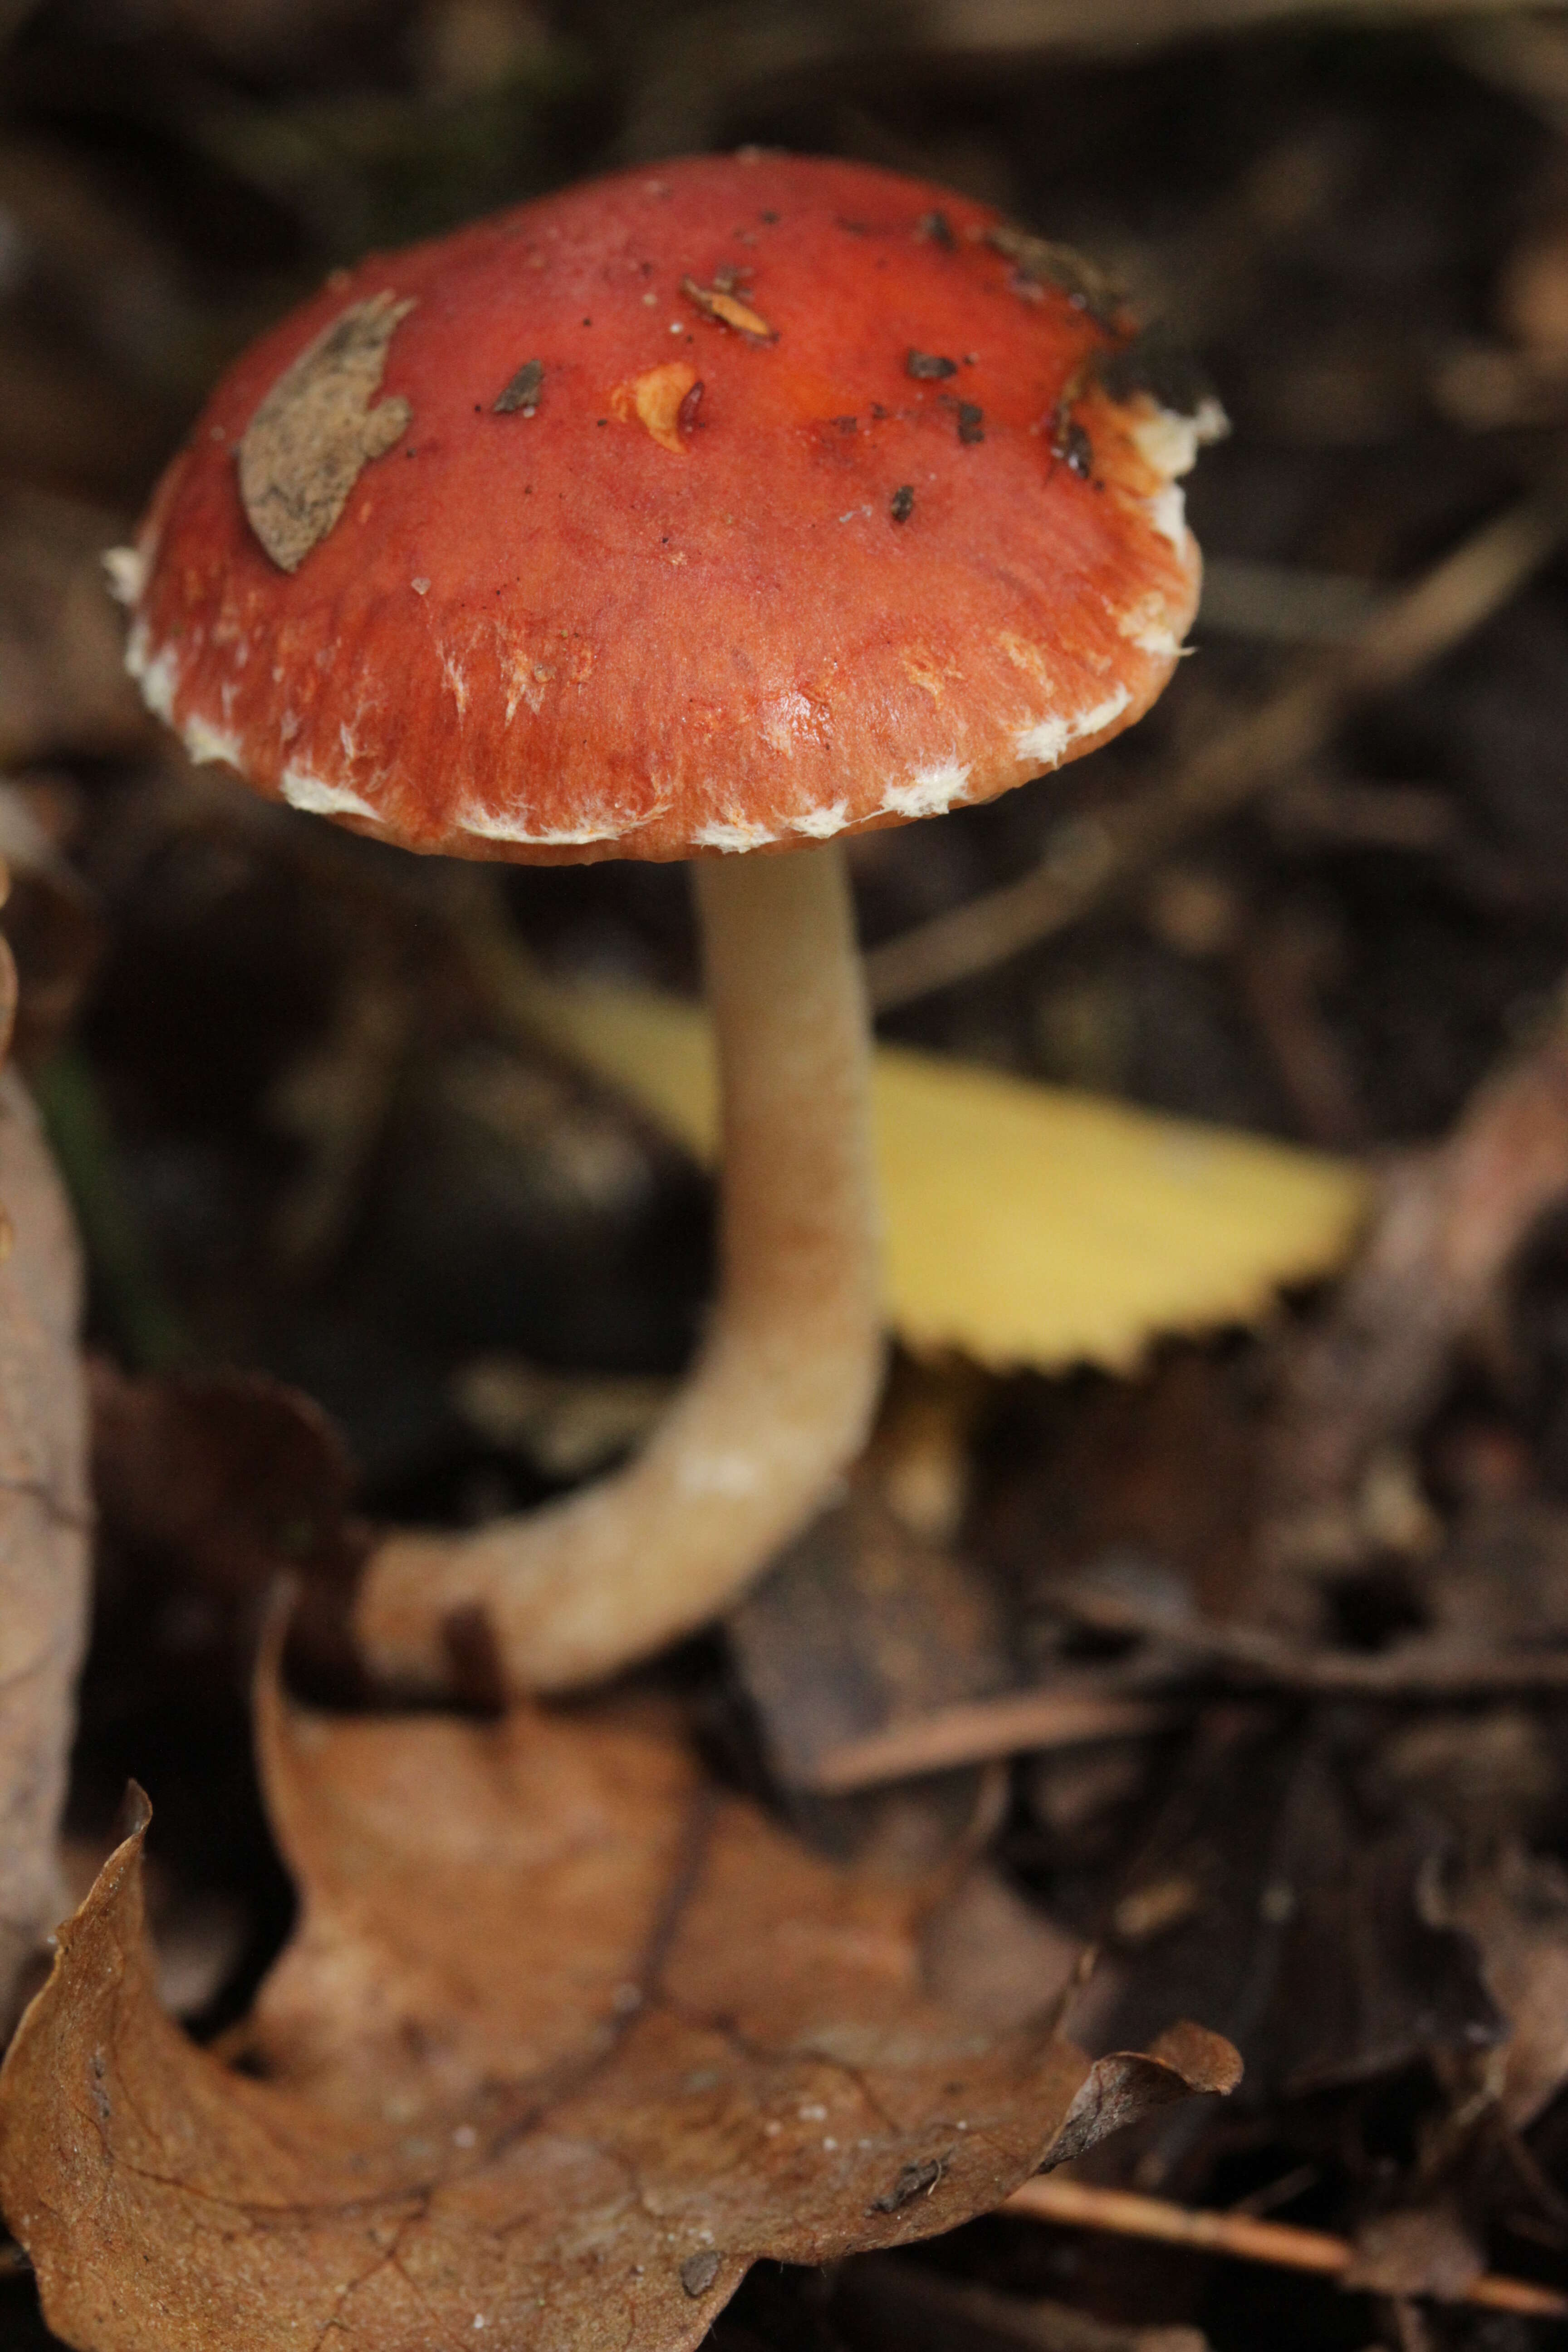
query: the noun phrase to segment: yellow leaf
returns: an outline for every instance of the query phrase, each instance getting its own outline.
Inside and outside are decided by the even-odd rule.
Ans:
[[[1083,1360],[1118,1370],[1134,1366],[1152,1339],[1259,1319],[1281,1286],[1330,1274],[1342,1262],[1368,1203],[1366,1179],[1354,1165],[1257,1137],[1160,1115],[906,1048],[882,1045],[876,1052],[873,1102],[885,1210],[889,1318],[906,1344],[920,1353],[958,1349],[988,1366],[1055,1368]],[[700,1158],[712,1159],[718,1123],[709,1025],[699,1008],[643,991],[542,987],[538,1012],[561,1045],[643,1105]]]

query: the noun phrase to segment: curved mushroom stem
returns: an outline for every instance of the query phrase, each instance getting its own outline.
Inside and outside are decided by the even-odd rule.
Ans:
[[[837,845],[786,855],[703,860],[694,871],[722,1098],[721,1290],[710,1328],[686,1387],[642,1454],[619,1474],[531,1516],[500,1520],[470,1534],[395,1535],[369,1560],[355,1608],[355,1635],[373,1672],[397,1685],[435,1691],[452,1680],[447,1627],[456,1613],[481,1610],[494,1637],[507,1685],[516,1691],[560,1690],[603,1677],[712,1617],[805,1525],[866,1437],[882,1370],[879,1235],[868,1118],[869,1030],[843,853]]]

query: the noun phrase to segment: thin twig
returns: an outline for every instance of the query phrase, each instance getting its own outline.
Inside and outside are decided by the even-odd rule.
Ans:
[[[1042,2221],[1191,2247],[1233,2258],[1335,2276],[1352,2272],[1357,2250],[1343,2238],[1237,2211],[1194,2210],[1132,2192],[1103,2188],[1056,2176],[1029,2180],[1008,2199],[1003,2210]],[[1568,2318],[1568,2296],[1535,2283],[1484,2273],[1469,2282],[1456,2301],[1524,2316]]]
[[[1430,1639],[1415,1639],[1375,1654],[1305,1647],[1251,1626],[1197,1623],[1180,1625],[1093,1599],[1081,1605],[1069,1599],[1075,1616],[1101,1632],[1146,1637],[1151,1650],[1110,1671],[1120,1688],[1069,1689],[1058,1685],[961,1702],[833,1746],[817,1759],[808,1786],[820,1794],[845,1794],[933,1772],[1064,1747],[1156,1734],[1187,1719],[1201,1695],[1194,1685],[1196,1674],[1221,1678],[1228,1686],[1420,1703],[1484,1695],[1546,1693],[1568,1690],[1568,1650],[1485,1652]],[[1163,1699],[1137,1695],[1176,1681],[1187,1685],[1184,1695]]]
[[[1302,1645],[1257,1626],[1194,1621],[1184,1622],[1081,1586],[1066,1593],[1064,1604],[1079,1622],[1104,1633],[1142,1636],[1163,1654],[1166,1675],[1201,1664],[1248,1681],[1326,1696],[1363,1696],[1418,1699],[1502,1692],[1553,1691],[1568,1688],[1568,1649],[1486,1651],[1437,1636],[1418,1636],[1381,1652],[1367,1654]],[[1145,1687],[1158,1659],[1151,1657],[1139,1678]]]
[[[1568,523],[1568,486],[1555,474],[1515,506],[1488,521],[1401,594],[1383,604],[1352,643],[1331,654],[1308,658],[1260,705],[1231,721],[1163,779],[1121,805],[1070,823],[1034,871],[909,930],[868,955],[870,998],[878,1012],[894,1009],[989,967],[1068,928],[1200,830],[1232,814],[1318,751],[1348,703],[1404,683],[1462,640],[1505,604],[1554,551]]]
[[[979,1700],[958,1703],[831,1747],[817,1759],[810,1786],[818,1792],[838,1794],[1020,1753],[1153,1733],[1184,1718],[1187,1710],[1168,1704],[1057,1689],[1013,1691]]]

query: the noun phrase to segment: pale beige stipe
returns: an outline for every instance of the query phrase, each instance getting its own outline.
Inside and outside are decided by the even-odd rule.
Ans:
[[[462,1535],[395,1535],[371,1559],[357,1604],[356,1631],[371,1670],[400,1686],[436,1691],[450,1679],[444,1621],[477,1605],[489,1616],[509,1685],[519,1692],[563,1689],[600,1678],[704,1622],[731,1600],[807,1520],[865,1439],[882,1365],[879,1236],[869,1136],[868,1025],[843,853],[833,844],[809,852],[703,861],[694,868],[723,1099],[721,1290],[709,1336],[689,1382],[643,1454],[622,1473],[554,1507]]]

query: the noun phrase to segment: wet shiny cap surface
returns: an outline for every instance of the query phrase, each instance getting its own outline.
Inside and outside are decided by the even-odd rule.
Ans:
[[[1142,374],[1133,320],[1091,268],[948,191],[856,164],[763,154],[689,160],[580,186],[335,277],[234,366],[159,488],[138,543],[110,567],[132,617],[128,657],[147,698],[199,758],[226,759],[262,792],[419,850],[544,862],[796,846],[984,800],[1087,750],[1139,717],[1168,678],[1197,600],[1198,560],[1175,485],[1218,413]]]

